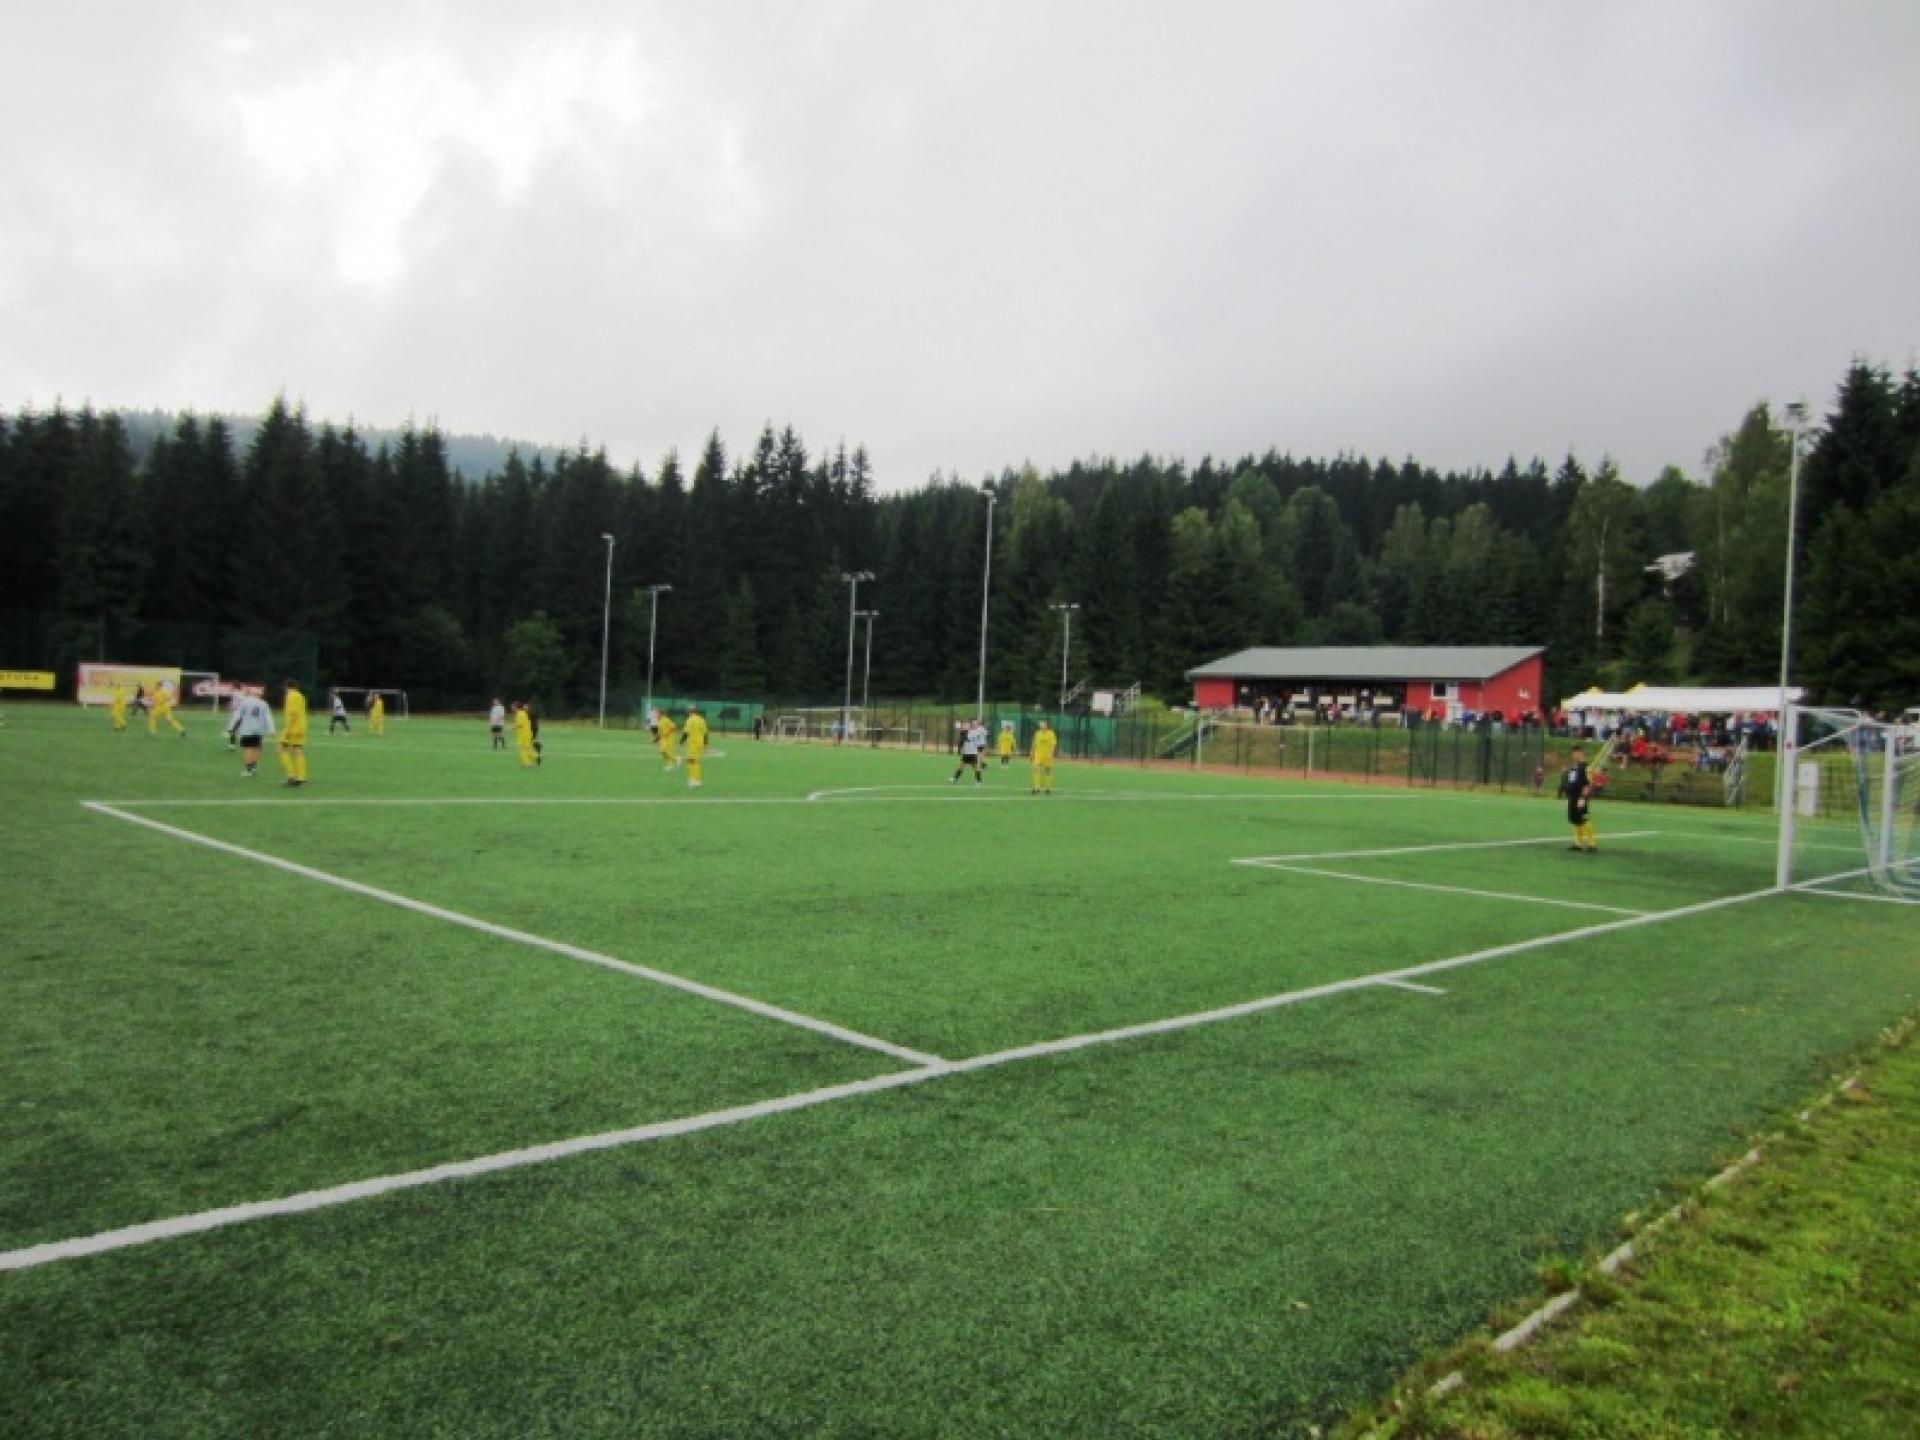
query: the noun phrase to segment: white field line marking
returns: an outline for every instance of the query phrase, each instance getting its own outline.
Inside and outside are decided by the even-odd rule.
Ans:
[[[1910,906],[1920,905],[1920,900],[1910,899],[1884,895],[1847,892],[1821,888],[1825,881],[1818,884],[1809,884],[1799,888],[1806,894],[1853,901],[1865,901]]]
[[[864,1049],[873,1050],[914,1065],[942,1065],[941,1058],[907,1048],[774,1005],[577,946],[506,927],[287,860],[93,802],[81,802],[89,810],[136,825],[456,925],[616,971],[770,1019],[818,1033]]]
[[[1319,868],[1261,861],[1238,863],[1281,872],[1347,880],[1360,883],[1519,902],[1523,902],[1633,916],[1644,916],[1655,913],[1631,908],[1521,894],[1357,874]]]
[[[1325,859],[1366,858],[1436,852],[1532,846],[1568,843],[1565,835],[1555,837],[1533,838],[1472,842],[1452,842],[1403,847],[1247,857],[1234,860],[1230,863],[1248,865]],[[1609,833],[1608,840],[1620,840],[1653,836],[1663,833],[1655,831]]]
[[[1080,801],[1215,801],[1389,800],[1409,798],[1394,792],[1379,794],[1249,794],[1210,792],[1071,791],[1056,793],[1056,798]],[[877,800],[930,800],[936,797],[885,793],[907,790],[928,790],[944,792],[938,799],[952,801],[971,794],[981,798],[1032,798],[984,793],[995,789],[994,785],[964,782],[907,783],[815,790],[805,797],[809,803],[840,797],[867,797]],[[1013,784],[1018,788],[1018,776]]]
[[[347,749],[330,749],[329,753],[337,757],[347,754],[416,757],[424,754],[451,755],[475,759],[492,756],[491,762],[505,766],[515,762],[515,751],[510,747],[504,751],[493,751],[486,745],[462,746],[394,745],[381,740],[370,739]],[[603,758],[641,761],[658,755],[657,748],[636,746],[631,751],[613,751],[575,750],[563,747],[557,751],[548,743],[544,758]],[[708,751],[709,758],[716,752]]]
[[[337,807],[397,808],[457,806],[689,806],[705,808],[729,806],[790,806],[818,803],[817,797],[831,797],[842,792],[830,791],[801,796],[479,796],[453,797],[328,797],[324,796],[224,798],[133,799],[80,802],[122,810],[170,808]],[[1196,793],[1060,792],[1054,798],[1070,801],[1210,801],[1285,802],[1358,799],[1398,799],[1396,795],[1291,795]],[[998,793],[979,795],[878,795],[863,803],[979,803],[983,801],[1033,802],[1027,794]],[[945,784],[929,787],[946,791]]]
[[[1769,888],[1627,919],[1598,924],[1394,970],[1344,980],[1187,1015],[1044,1042],[954,1062],[947,1062],[691,1117],[561,1141],[303,1193],[277,1199],[212,1210],[0,1253],[0,1272],[27,1269],[65,1259],[101,1253],[259,1219],[326,1208],[395,1191],[546,1162],[589,1151],[604,1150],[727,1126],[763,1116],[1027,1060],[1213,1024],[1366,988],[1455,969],[1591,937],[1728,908],[1782,893]]]
[[[1400,980],[1385,980],[1378,983],[1382,985],[1432,996],[1444,996],[1447,992],[1443,989]]]
[[[0,1253],[0,1271],[20,1270],[271,1217],[309,1212],[404,1190],[562,1159],[575,1155],[692,1134],[774,1114],[799,1110],[854,1096],[919,1083],[943,1072],[936,1067],[903,1071],[694,1116],[576,1138],[313,1190],[275,1199],[224,1207],[98,1233],[93,1236],[47,1243]]]
[[[1666,830],[1660,833],[1677,838],[1687,838],[1754,845],[1764,845],[1778,850],[1778,836],[1744,836],[1715,834],[1711,832],[1697,832]],[[1849,854],[1858,854],[1862,852],[1862,846],[1796,840],[1795,849],[1824,850]]]

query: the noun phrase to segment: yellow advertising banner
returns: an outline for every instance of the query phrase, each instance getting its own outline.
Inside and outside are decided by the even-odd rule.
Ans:
[[[0,670],[0,690],[52,691],[55,687],[56,676],[54,672],[38,671]]]
[[[78,667],[76,698],[83,705],[107,704],[111,702],[113,688],[118,685],[130,702],[135,696],[136,690],[144,689],[150,692],[163,682],[171,687],[177,698],[180,694],[181,670],[177,667],[92,663],[81,663]]]

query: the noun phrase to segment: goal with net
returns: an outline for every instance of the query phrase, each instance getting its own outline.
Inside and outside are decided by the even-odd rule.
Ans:
[[[1884,723],[1855,710],[1789,706],[1776,793],[1780,827],[1777,880],[1782,887],[1833,889],[1920,902],[1920,734],[1913,725]]]
[[[773,717],[770,732],[775,739],[837,743],[844,738],[848,743],[875,746],[918,747],[924,745],[925,729],[911,726],[866,724],[866,713],[858,706],[844,711],[839,707],[802,707]]]

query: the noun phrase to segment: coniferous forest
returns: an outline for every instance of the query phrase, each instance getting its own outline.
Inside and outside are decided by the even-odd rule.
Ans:
[[[1439,473],[1412,460],[1303,459],[1272,451],[1227,462],[1087,459],[1053,474],[1008,470],[979,486],[939,477],[915,490],[881,493],[863,449],[814,452],[794,430],[766,428],[743,453],[713,434],[694,457],[669,451],[652,470],[615,468],[602,451],[510,451],[478,477],[453,468],[449,439],[430,427],[371,439],[279,400],[239,444],[229,421],[185,415],[156,426],[86,409],[0,415],[0,609],[82,622],[135,617],[308,632],[316,643],[319,684],[407,688],[415,706],[471,706],[499,693],[535,696],[560,711],[590,708],[598,689],[608,534],[614,535],[610,667],[616,686],[633,689],[646,666],[652,583],[673,586],[658,604],[656,688],[662,693],[822,699],[839,695],[846,662],[849,570],[872,571],[859,603],[874,610],[873,693],[959,699],[974,692],[989,492],[995,497],[988,690],[995,697],[1039,702],[1057,692],[1061,650],[1056,602],[1075,602],[1072,675],[1183,699],[1185,669],[1251,644],[1546,644],[1550,697],[1596,682],[1770,682],[1778,673],[1791,439],[1780,418],[1758,403],[1709,451],[1698,477],[1672,467],[1639,485],[1608,463],[1509,461],[1498,472]],[[1802,433],[1794,675],[1820,699],[1892,709],[1920,702],[1920,377],[1856,363]],[[1674,576],[1653,562],[1684,551],[1693,568]],[[179,656],[105,656],[166,664]]]

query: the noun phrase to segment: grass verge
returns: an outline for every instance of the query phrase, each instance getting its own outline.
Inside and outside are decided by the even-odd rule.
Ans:
[[[1699,1192],[1678,1223],[1636,1245],[1638,1255],[1612,1277],[1563,1261],[1542,1266],[1542,1283],[1552,1293],[1578,1286],[1586,1305],[1531,1345],[1500,1355],[1482,1340],[1418,1369],[1384,1407],[1357,1413],[1335,1432],[1339,1440],[1512,1440],[1539,1436],[1644,1440],[1690,1437],[1911,1437],[1920,1431],[1920,1047],[1912,1019],[1862,1063],[1858,1082],[1790,1120],[1764,1143],[1762,1161],[1731,1185]],[[1436,1401],[1426,1394],[1437,1375],[1457,1367],[1470,1378],[1467,1387]]]

